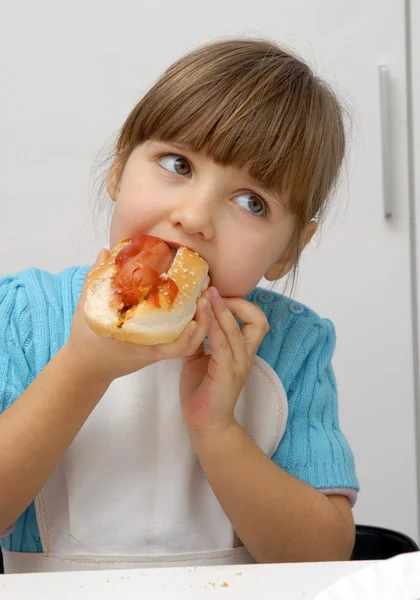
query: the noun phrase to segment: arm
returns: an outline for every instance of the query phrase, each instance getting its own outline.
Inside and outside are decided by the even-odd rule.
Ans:
[[[138,370],[158,360],[191,354],[203,340],[208,327],[209,315],[205,313],[205,300],[200,300],[195,320],[174,343],[151,346],[140,346],[97,336],[89,328],[84,317],[84,308],[87,283],[86,279],[73,319],[69,339],[38,375],[34,364],[28,362],[24,348],[32,349],[37,342],[27,333],[32,331],[31,314],[24,290],[5,279],[0,284],[0,410],[0,437],[2,448],[0,455],[0,531],[5,531],[27,508],[58,464],[63,455],[113,380]],[[95,264],[100,263],[103,256],[101,252]],[[193,336],[188,334],[193,325]]]
[[[329,369],[332,344],[324,338],[330,327],[312,328],[305,327],[303,339],[299,344],[294,340],[292,358],[279,354],[278,362],[281,366],[288,360],[302,377],[292,376],[293,388],[289,400],[289,420],[286,434],[272,461],[267,457],[240,427],[234,418],[235,404],[256,352],[268,330],[268,322],[258,307],[241,299],[220,299],[212,290],[211,295],[213,313],[209,331],[211,356],[199,352],[185,360],[180,385],[181,401],[191,440],[209,482],[238,535],[257,562],[349,559],[354,539],[354,526],[348,499],[341,496],[326,496],[315,489],[321,486],[304,484],[304,476],[316,478],[323,488],[344,486],[332,467],[351,461],[337,427],[334,410],[325,409],[335,403],[335,386]],[[295,478],[277,465],[284,464],[284,451],[301,477]],[[325,463],[331,466],[332,474],[325,473]],[[243,324],[240,330],[233,315]]]
[[[0,417],[0,438],[2,442],[2,451],[0,455],[0,531],[6,530],[22,513],[32,501],[57,465],[66,450],[91,412],[102,397],[109,384],[104,380],[85,374],[64,345],[27,389]]]
[[[337,560],[349,560],[354,544],[354,524],[349,502],[344,496],[326,496],[281,469],[260,450],[236,422],[229,427],[215,434],[193,438],[194,447],[211,486],[220,503],[238,535],[257,562],[273,562]]]

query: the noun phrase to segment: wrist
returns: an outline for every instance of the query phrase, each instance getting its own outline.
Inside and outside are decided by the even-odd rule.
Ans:
[[[197,453],[210,451],[211,453],[216,449],[220,450],[226,446],[226,443],[231,443],[233,438],[243,431],[238,422],[233,418],[229,420],[221,423],[213,424],[207,428],[199,431],[193,431],[189,430],[189,436],[194,448]]]
[[[74,351],[70,341],[68,340],[63,346],[58,353],[58,355],[68,371],[75,379],[81,381],[86,385],[90,385],[104,387],[106,390],[115,378],[110,375],[105,373],[94,368],[89,361],[84,358],[80,353]]]

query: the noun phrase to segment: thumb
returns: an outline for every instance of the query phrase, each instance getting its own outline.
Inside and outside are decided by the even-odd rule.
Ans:
[[[111,254],[110,251],[105,248],[103,248],[99,253],[93,266],[95,267],[101,265],[101,263],[105,261],[110,255]]]
[[[200,344],[193,353],[189,355],[184,357],[184,363],[188,364],[201,357],[205,355],[204,347],[204,343],[202,341]]]
[[[104,248],[99,253],[94,264],[88,273],[88,275],[90,275],[100,267],[102,266],[104,262],[108,259],[110,255],[110,251]]]

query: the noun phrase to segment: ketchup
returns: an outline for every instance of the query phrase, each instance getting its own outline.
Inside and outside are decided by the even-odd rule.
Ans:
[[[127,310],[135,306],[143,299],[152,301],[154,305],[160,308],[159,290],[162,290],[170,307],[178,295],[178,287],[172,279],[162,279],[161,275],[167,272],[171,265],[173,260],[172,252],[165,242],[158,238],[141,234],[137,234],[131,238],[130,243],[120,250],[116,257],[115,262],[118,269],[113,278],[116,296],[124,306],[122,310]]]
[[[146,301],[151,301],[155,306],[160,307],[160,303],[159,290],[162,290],[167,302],[171,306],[175,300],[178,294],[178,288],[176,282],[169,278],[160,282],[159,287],[155,287],[150,291],[146,297]]]

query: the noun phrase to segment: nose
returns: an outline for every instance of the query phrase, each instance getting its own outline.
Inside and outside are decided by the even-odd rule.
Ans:
[[[215,197],[215,190],[210,188],[198,190],[196,187],[194,190],[184,191],[179,199],[177,204],[172,210],[170,217],[170,221],[173,227],[182,229],[186,235],[191,236],[197,235],[207,240],[211,239],[214,235],[215,223],[215,219],[217,208],[217,201]]]

